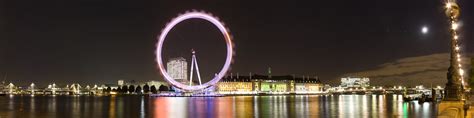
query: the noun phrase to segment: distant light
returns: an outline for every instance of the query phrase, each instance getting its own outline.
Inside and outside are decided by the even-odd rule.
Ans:
[[[458,36],[456,35],[455,34],[454,39],[458,39]]]
[[[451,3],[449,2],[447,3],[446,4],[446,8],[451,8]]]
[[[427,34],[428,32],[428,28],[429,27],[423,26],[421,31],[422,31],[423,34]]]
[[[459,25],[457,23],[453,23],[452,25],[452,29],[455,30],[457,29]]]

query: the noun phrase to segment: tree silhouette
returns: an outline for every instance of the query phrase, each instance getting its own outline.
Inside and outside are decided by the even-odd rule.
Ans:
[[[146,84],[143,86],[143,90],[146,95],[150,90],[150,86],[149,88],[148,84]]]
[[[129,93],[133,94],[131,93],[135,92],[135,88],[134,85],[130,85],[128,89],[129,91]]]
[[[143,89],[138,85],[135,90],[135,93],[140,94],[142,94],[141,90]]]
[[[159,90],[160,91],[169,91],[168,87],[163,85],[160,85]]]
[[[110,93],[111,91],[111,87],[109,85],[106,89],[106,93]]]
[[[150,89],[150,91],[154,94],[158,93],[157,92],[157,90],[155,86],[153,84]]]
[[[116,91],[119,93],[123,92],[122,91],[121,87],[119,86]]]
[[[126,86],[122,86],[122,91],[121,92],[125,94],[128,92],[128,86],[124,85]]]

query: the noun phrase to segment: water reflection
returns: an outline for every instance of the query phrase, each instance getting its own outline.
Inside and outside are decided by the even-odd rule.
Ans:
[[[401,95],[296,95],[294,96],[239,96],[217,97],[159,97],[135,96],[113,96],[105,97],[83,96],[58,96],[54,97],[48,96],[26,96],[0,97],[0,117],[35,117],[39,118],[86,117],[131,117],[178,118],[183,118],[190,117],[197,118],[220,117],[235,117],[239,118],[256,117],[262,117],[266,118],[275,117],[394,117],[398,118],[415,117],[433,117],[437,108],[431,103],[418,104],[417,102],[403,102]]]

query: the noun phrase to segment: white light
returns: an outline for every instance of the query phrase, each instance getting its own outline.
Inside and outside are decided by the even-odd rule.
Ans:
[[[455,34],[454,39],[458,39],[458,36],[456,35]]]
[[[460,69],[459,72],[461,76],[464,74],[464,70],[462,69]]]
[[[451,8],[451,3],[446,3],[446,8]]]
[[[428,28],[425,26],[423,26],[421,31],[422,31],[423,34],[427,34],[428,32]]]
[[[215,85],[225,74],[228,71],[232,61],[233,56],[233,45],[231,36],[228,32],[227,29],[222,22],[221,22],[215,17],[211,15],[199,12],[193,11],[194,12],[189,12],[179,16],[174,19],[169,23],[168,23],[162,31],[158,38],[158,42],[156,44],[155,56],[156,56],[155,60],[158,64],[158,67],[165,80],[179,88],[186,90],[198,90],[203,89],[212,85]],[[206,20],[215,25],[221,32],[224,36],[224,39],[226,43],[227,49],[227,57],[224,64],[222,68],[216,76],[208,82],[198,86],[188,86],[177,81],[176,81],[167,73],[163,63],[162,54],[163,47],[165,39],[168,34],[173,28],[176,25],[181,22],[185,20],[191,19],[195,19],[196,18]]]
[[[452,29],[455,30],[457,29],[459,25],[457,23],[453,23],[452,25]]]
[[[454,48],[457,50],[461,49],[457,46]]]

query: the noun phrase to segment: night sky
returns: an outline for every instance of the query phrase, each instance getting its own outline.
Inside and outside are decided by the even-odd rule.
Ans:
[[[234,38],[236,54],[231,72],[247,76],[249,72],[265,74],[270,66],[274,75],[319,76],[324,82],[337,79],[344,74],[372,69],[381,64],[403,58],[449,52],[449,36],[447,20],[444,14],[442,0],[349,0],[301,1],[250,1],[238,0],[232,1],[216,0],[170,1],[148,0],[21,0],[0,0],[0,76],[8,74],[7,82],[23,85],[33,82],[42,85],[53,82],[60,84],[76,82],[84,84],[101,83],[116,83],[118,79],[142,81],[162,80],[154,60],[156,38],[166,23],[179,14],[192,9],[203,10],[220,18],[230,30]],[[225,56],[223,37],[212,24],[203,20],[193,19],[178,24],[170,33],[165,43],[164,55],[166,59],[183,56],[190,62],[190,49],[196,49],[199,66],[203,77],[209,77],[218,71],[223,64]],[[474,53],[473,43],[474,32],[474,0],[461,0],[460,36],[463,53]],[[424,25],[430,30],[425,35],[421,31]]]

